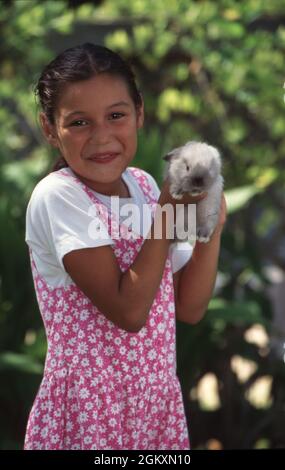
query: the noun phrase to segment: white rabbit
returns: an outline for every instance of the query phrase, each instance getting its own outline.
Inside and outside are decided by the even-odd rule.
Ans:
[[[203,142],[189,141],[184,145],[169,152],[163,159],[167,162],[164,174],[164,178],[168,177],[170,185],[170,192],[173,198],[178,200],[183,197],[183,193],[187,193],[191,195],[198,195],[207,191],[207,196],[202,200],[197,203],[196,222],[196,233],[193,235],[193,225],[195,228],[195,221],[188,220],[188,206],[186,205],[177,208],[175,234],[175,241],[181,241],[197,239],[200,242],[208,242],[217,224],[219,215],[224,180],[221,174],[221,159],[218,150],[214,147]],[[188,236],[183,235],[184,231]]]

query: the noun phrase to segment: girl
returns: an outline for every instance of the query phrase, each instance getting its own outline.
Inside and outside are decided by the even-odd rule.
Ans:
[[[208,245],[196,244],[192,257],[189,244],[173,244],[167,236],[167,222],[165,214],[156,208],[167,203],[175,209],[175,202],[168,192],[168,182],[163,183],[161,194],[153,178],[145,171],[129,166],[136,152],[138,129],[142,127],[144,118],[143,101],[130,68],[117,54],[104,47],[88,43],[66,50],[45,67],[35,88],[41,105],[40,120],[47,141],[59,151],[60,158],[51,172],[36,185],[29,201],[26,216],[26,234],[36,295],[46,331],[48,346],[43,379],[29,416],[24,449],[190,449],[180,385],[176,373],[175,318],[193,324],[203,317],[212,293],[216,272],[221,232],[225,217],[225,204],[223,200],[219,224]],[[111,209],[111,196],[117,196],[121,206],[131,202],[137,207],[140,217],[144,204],[148,205],[150,217],[146,223],[132,231]],[[155,225],[159,221],[162,237],[155,237]],[[197,202],[198,198],[185,198],[178,203]],[[112,236],[115,228],[120,236]]]

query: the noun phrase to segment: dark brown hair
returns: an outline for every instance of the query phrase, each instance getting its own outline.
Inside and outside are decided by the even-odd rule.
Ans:
[[[38,97],[40,105],[52,126],[55,122],[55,114],[58,98],[65,85],[69,83],[89,79],[98,74],[105,73],[120,77],[125,81],[132,99],[136,108],[142,106],[142,97],[137,87],[134,74],[130,66],[115,52],[103,46],[90,43],[82,44],[65,50],[61,53],[44,68],[37,83],[34,88],[35,97]],[[55,171],[68,165],[63,156],[60,156],[53,166],[51,171]]]

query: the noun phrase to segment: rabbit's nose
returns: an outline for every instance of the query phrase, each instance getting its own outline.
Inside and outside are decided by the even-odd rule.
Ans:
[[[193,177],[192,179],[192,183],[193,185],[198,187],[203,186],[204,182],[204,181],[203,177],[197,176],[198,177]]]

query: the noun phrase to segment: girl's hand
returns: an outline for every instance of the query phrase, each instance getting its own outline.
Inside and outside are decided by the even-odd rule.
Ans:
[[[162,205],[169,203],[173,205],[175,208],[176,204],[194,204],[205,198],[207,194],[206,192],[196,196],[194,196],[187,194],[183,194],[183,197],[180,199],[174,199],[170,193],[169,188],[170,185],[168,179],[163,183],[161,190],[161,194],[158,202],[161,206]]]

